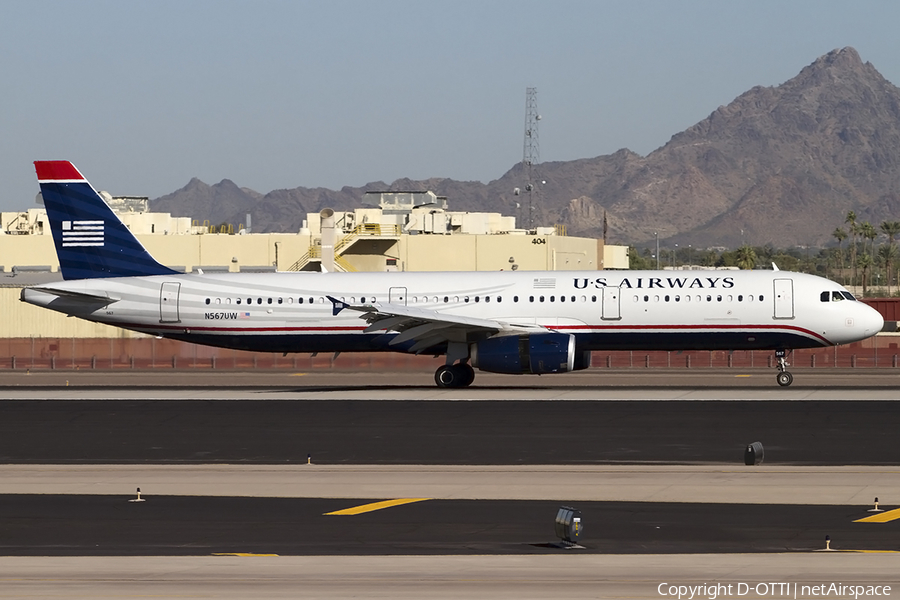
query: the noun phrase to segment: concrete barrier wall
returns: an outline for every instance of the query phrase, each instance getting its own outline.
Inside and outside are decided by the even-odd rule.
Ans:
[[[0,338],[0,370],[17,369],[261,369],[425,370],[432,369],[443,363],[443,357],[419,356],[396,353],[344,353],[335,358],[332,353],[323,353],[314,357],[309,354],[290,354],[256,353],[208,347],[170,340],[149,337],[137,338]],[[618,369],[731,367],[736,368],[769,368],[775,365],[772,351],[692,351],[686,352],[604,351],[592,353],[592,367]],[[794,351],[787,361],[794,367],[839,368],[898,368],[899,335],[880,335],[848,346]]]

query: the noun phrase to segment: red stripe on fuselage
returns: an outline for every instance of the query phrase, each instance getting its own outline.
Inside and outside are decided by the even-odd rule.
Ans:
[[[821,335],[807,329],[791,325],[756,325],[734,324],[674,325],[607,325],[566,325],[547,328],[558,330],[588,330],[593,331],[616,330],[620,331],[633,330],[665,330],[684,331],[688,330],[699,331],[720,330],[724,329],[737,330],[746,330],[750,332],[758,330],[789,330],[799,332],[817,339],[828,345],[835,345]]]
[[[68,161],[34,161],[38,181],[63,180],[84,180],[84,178],[74,166]]]
[[[824,337],[807,329],[791,325],[740,325],[736,324],[698,325],[604,325],[576,325],[546,326],[549,330],[589,333],[593,332],[638,330],[663,332],[670,331],[706,331],[727,329],[734,330],[742,330],[752,333],[759,331],[787,330],[797,332],[817,339],[829,346],[834,344]],[[366,328],[353,326],[335,327],[296,326],[292,327],[211,327],[203,326],[191,327],[172,325],[157,325],[109,323],[116,326],[130,329],[153,330],[186,330],[202,332],[254,333],[265,332],[362,332]]]

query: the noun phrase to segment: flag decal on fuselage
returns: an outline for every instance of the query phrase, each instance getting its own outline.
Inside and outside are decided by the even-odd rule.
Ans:
[[[62,221],[62,247],[90,246],[98,246],[102,247],[104,244],[104,222],[101,220],[78,220],[74,221]]]

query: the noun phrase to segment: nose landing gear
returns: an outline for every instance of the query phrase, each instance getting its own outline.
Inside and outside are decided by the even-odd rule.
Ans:
[[[776,380],[779,386],[786,387],[791,385],[793,381],[793,377],[791,373],[787,371],[787,367],[790,366],[786,361],[786,350],[780,349],[775,351],[775,355],[778,362],[778,367],[779,372],[776,377]]]
[[[434,378],[438,387],[443,388],[454,388],[467,387],[474,381],[475,375],[473,367],[466,363],[459,363],[452,365],[443,365],[436,370]]]

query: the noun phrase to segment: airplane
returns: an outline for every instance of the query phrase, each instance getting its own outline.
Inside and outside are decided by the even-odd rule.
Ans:
[[[788,387],[794,380],[785,357],[794,349],[832,346],[864,340],[883,329],[883,317],[834,281],[812,275],[774,270],[732,271],[515,271],[448,273],[410,272],[348,273],[181,273],[156,262],[82,175],[69,161],[35,161],[35,166],[64,281],[23,288],[20,300],[72,316],[157,336],[223,348],[288,353],[396,351],[446,357],[433,378],[440,388],[468,387],[474,380],[476,370],[512,374],[545,374],[569,372],[589,367],[591,350],[773,350],[777,361],[777,384]]]

